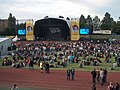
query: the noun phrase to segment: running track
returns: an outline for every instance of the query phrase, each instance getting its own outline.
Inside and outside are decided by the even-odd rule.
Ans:
[[[77,72],[76,70],[75,79],[73,82],[72,80],[68,81],[66,79],[66,71],[64,70],[51,70],[49,74],[41,73],[40,74],[40,70],[32,70],[24,69],[8,68],[0,68],[0,85],[5,86],[11,87],[14,83],[17,83],[19,87],[26,88],[30,88],[37,90],[35,89],[40,90],[91,90],[92,85],[91,80],[91,76],[90,72]],[[98,83],[96,84],[97,90],[106,90],[107,87],[109,82],[111,81],[115,83],[117,80],[120,84],[120,73],[118,72],[113,72],[115,73],[109,72],[108,75],[108,81],[105,85],[101,86],[100,83]]]

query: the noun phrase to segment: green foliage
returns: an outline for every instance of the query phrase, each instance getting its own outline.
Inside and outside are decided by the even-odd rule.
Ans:
[[[117,21],[116,26],[116,34],[119,34],[120,36],[120,21]]]
[[[16,28],[11,28],[7,27],[5,30],[4,35],[8,35],[7,36],[11,35],[15,35],[15,30],[14,29]]]
[[[115,20],[112,24],[112,33],[114,33],[120,35],[120,21],[119,19],[116,23]]]
[[[16,23],[16,18],[13,16],[12,15],[10,12],[8,19],[8,28],[6,28],[5,33],[5,35],[16,35],[15,29]]]
[[[93,29],[93,25],[91,16],[89,14],[88,16],[85,20],[85,18],[82,14],[80,17],[80,21],[79,19],[80,23],[80,28],[86,28],[86,27],[91,29],[92,31]]]
[[[117,24],[114,20],[113,22],[112,27],[112,33],[116,33]]]
[[[5,35],[3,31],[0,31],[0,35],[4,36]]]
[[[95,16],[93,20],[93,30],[96,31],[100,29],[100,18],[99,20],[98,16]]]
[[[102,24],[101,25],[101,29],[104,30],[111,30],[112,28],[113,19],[109,13],[107,12],[106,11],[105,16],[101,22]]]
[[[118,21],[114,21],[114,20],[108,12],[106,12],[104,18],[103,16],[103,20],[101,22],[100,19],[99,20],[98,16],[94,16],[96,17],[92,19],[90,15],[88,15],[86,19],[84,16],[85,15],[81,15],[79,19],[80,23],[80,28],[84,28],[87,27],[91,29],[92,30],[101,30],[99,29],[104,30],[111,30],[113,34],[114,33],[120,35],[120,16]],[[10,12],[8,19],[8,27],[3,29],[5,30],[1,32],[0,31],[0,35],[15,35],[17,34],[17,30],[20,29],[24,29],[26,28],[25,24],[26,25],[25,23],[17,24],[16,26],[16,19]],[[48,16],[45,16],[44,19],[49,18]],[[59,16],[58,18],[64,18],[63,16]],[[66,20],[70,20],[69,16],[68,18],[67,16]]]
[[[83,28],[88,27],[92,30],[101,30],[99,29],[104,30],[111,30],[113,34],[114,33],[120,35],[120,19],[119,17],[119,21],[115,22],[113,18],[110,16],[112,15],[108,13],[108,12],[106,12],[104,18],[103,16],[103,20],[101,22],[100,20],[97,15],[96,17],[95,15],[95,18],[93,18],[93,21],[90,15],[88,15],[86,19],[84,16],[85,15],[81,15],[79,20],[80,22],[80,28]]]
[[[26,27],[26,23],[21,23],[16,25],[18,31],[19,28],[20,29],[25,29]]]
[[[82,15],[80,17],[80,28],[83,28],[87,26],[85,17]]]
[[[89,27],[92,25],[92,19],[90,15],[88,15],[86,20],[88,28]]]

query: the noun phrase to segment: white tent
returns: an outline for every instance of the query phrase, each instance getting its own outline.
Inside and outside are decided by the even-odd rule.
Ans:
[[[7,38],[0,38],[0,56],[3,56],[8,54],[11,47],[11,39]]]
[[[17,35],[11,40],[15,42],[19,40],[20,40]]]

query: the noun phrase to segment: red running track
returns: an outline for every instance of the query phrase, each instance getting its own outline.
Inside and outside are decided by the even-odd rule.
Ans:
[[[32,88],[34,90],[34,89],[43,90],[91,90],[92,86],[91,80],[91,76],[90,72],[81,72],[76,71],[75,78],[75,79],[73,82],[72,80],[68,81],[66,79],[66,71],[64,70],[51,70],[49,74],[41,73],[40,74],[40,70],[32,70],[24,69],[8,68],[0,68],[0,85],[4,86],[8,86],[10,87],[15,83],[17,83],[19,87],[24,88]],[[108,75],[108,79],[107,83],[102,86],[98,83],[96,84],[97,90],[106,90],[107,87],[110,81],[114,82],[114,84],[117,80],[120,84],[120,73],[118,72],[109,72]]]

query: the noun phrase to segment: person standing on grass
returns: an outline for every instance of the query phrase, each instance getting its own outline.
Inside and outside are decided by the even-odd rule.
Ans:
[[[71,71],[69,67],[67,70],[67,80],[70,80],[70,75]]]
[[[72,80],[74,80],[74,78],[75,70],[73,66],[71,70]]]

